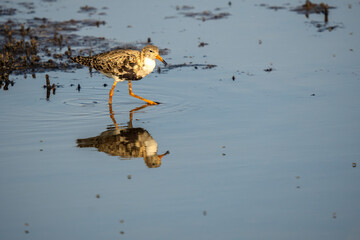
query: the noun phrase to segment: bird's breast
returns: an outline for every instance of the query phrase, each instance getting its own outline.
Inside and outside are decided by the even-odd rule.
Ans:
[[[144,64],[143,66],[140,70],[137,75],[143,77],[144,77],[149,74],[153,71],[156,65],[156,64],[155,60],[149,58],[145,58],[144,60]]]

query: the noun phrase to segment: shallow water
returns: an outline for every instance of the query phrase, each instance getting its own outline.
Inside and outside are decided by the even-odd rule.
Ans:
[[[125,43],[145,41],[149,36],[156,46],[170,50],[164,58],[169,64],[214,64],[218,67],[207,69],[186,67],[153,73],[140,81],[133,82],[133,92],[163,104],[141,108],[144,102],[129,96],[126,82],[116,85],[111,113],[108,106],[108,94],[113,80],[94,72],[91,77],[87,68],[36,73],[36,78],[10,75],[15,84],[6,91],[0,91],[0,210],[0,239],[145,239],[358,239],[360,232],[360,192],[358,188],[360,177],[360,129],[359,90],[360,86],[359,25],[360,4],[356,1],[343,2],[327,1],[331,7],[328,24],[339,26],[332,31],[319,32],[312,21],[323,22],[323,15],[312,14],[307,18],[290,10],[303,2],[275,1],[269,5],[286,7],[276,11],[261,5],[262,1],[221,2],[215,1],[166,1],[99,2],[49,1],[34,1],[34,12],[26,10],[15,2],[4,2],[2,6],[17,8],[19,12],[12,16],[0,16],[0,20],[45,17],[55,20],[84,19],[88,18],[106,21],[106,26],[82,28],[80,34],[106,38]],[[126,149],[132,138],[104,146],[79,148],[77,140],[113,134],[127,131],[139,138],[145,135],[152,144],[145,152],[159,155],[171,152],[156,161],[157,167],[149,168],[143,154],[126,155]],[[225,18],[204,21],[184,16],[182,12],[201,12],[206,11],[231,13]],[[59,84],[55,94],[46,99],[45,74],[49,74],[51,83]],[[98,10],[93,14],[78,12],[83,5],[93,6]],[[104,149],[117,148],[123,151],[117,156]],[[182,10],[185,5],[195,8]],[[209,44],[198,48],[201,42]],[[136,14],[141,14],[143,18],[135,18]]]

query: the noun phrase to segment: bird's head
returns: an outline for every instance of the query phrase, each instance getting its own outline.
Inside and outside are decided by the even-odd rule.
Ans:
[[[152,45],[148,45],[143,48],[142,53],[144,57],[149,58],[154,60],[157,59],[164,63],[166,66],[167,64],[168,63],[164,60],[162,58],[159,54],[159,51],[158,47]]]

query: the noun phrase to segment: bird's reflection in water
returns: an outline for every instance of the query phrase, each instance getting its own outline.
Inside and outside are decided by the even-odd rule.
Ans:
[[[149,132],[142,128],[134,128],[132,124],[133,113],[150,105],[146,104],[130,111],[130,119],[127,127],[119,127],[115,119],[111,104],[109,104],[109,114],[115,126],[111,129],[103,132],[98,136],[82,139],[77,139],[77,146],[81,148],[91,147],[96,148],[100,151],[108,154],[112,156],[119,156],[126,159],[137,158],[142,157],[149,168],[156,168],[161,166],[161,158],[169,153],[169,151],[160,155],[157,154],[157,142],[152,137]]]

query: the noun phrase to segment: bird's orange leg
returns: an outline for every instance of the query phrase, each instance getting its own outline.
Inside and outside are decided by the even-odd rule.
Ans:
[[[112,100],[113,92],[117,83],[117,81],[114,81],[113,85],[109,93],[109,104],[112,104]]]
[[[129,95],[130,95],[134,97],[142,100],[148,103],[148,104],[155,105],[159,104],[160,103],[156,102],[146,99],[134,94],[132,91],[131,81],[129,81]]]
[[[112,104],[109,104],[109,111],[110,117],[112,120],[116,129],[120,129],[118,127],[118,125],[114,117],[114,114],[112,108]]]

